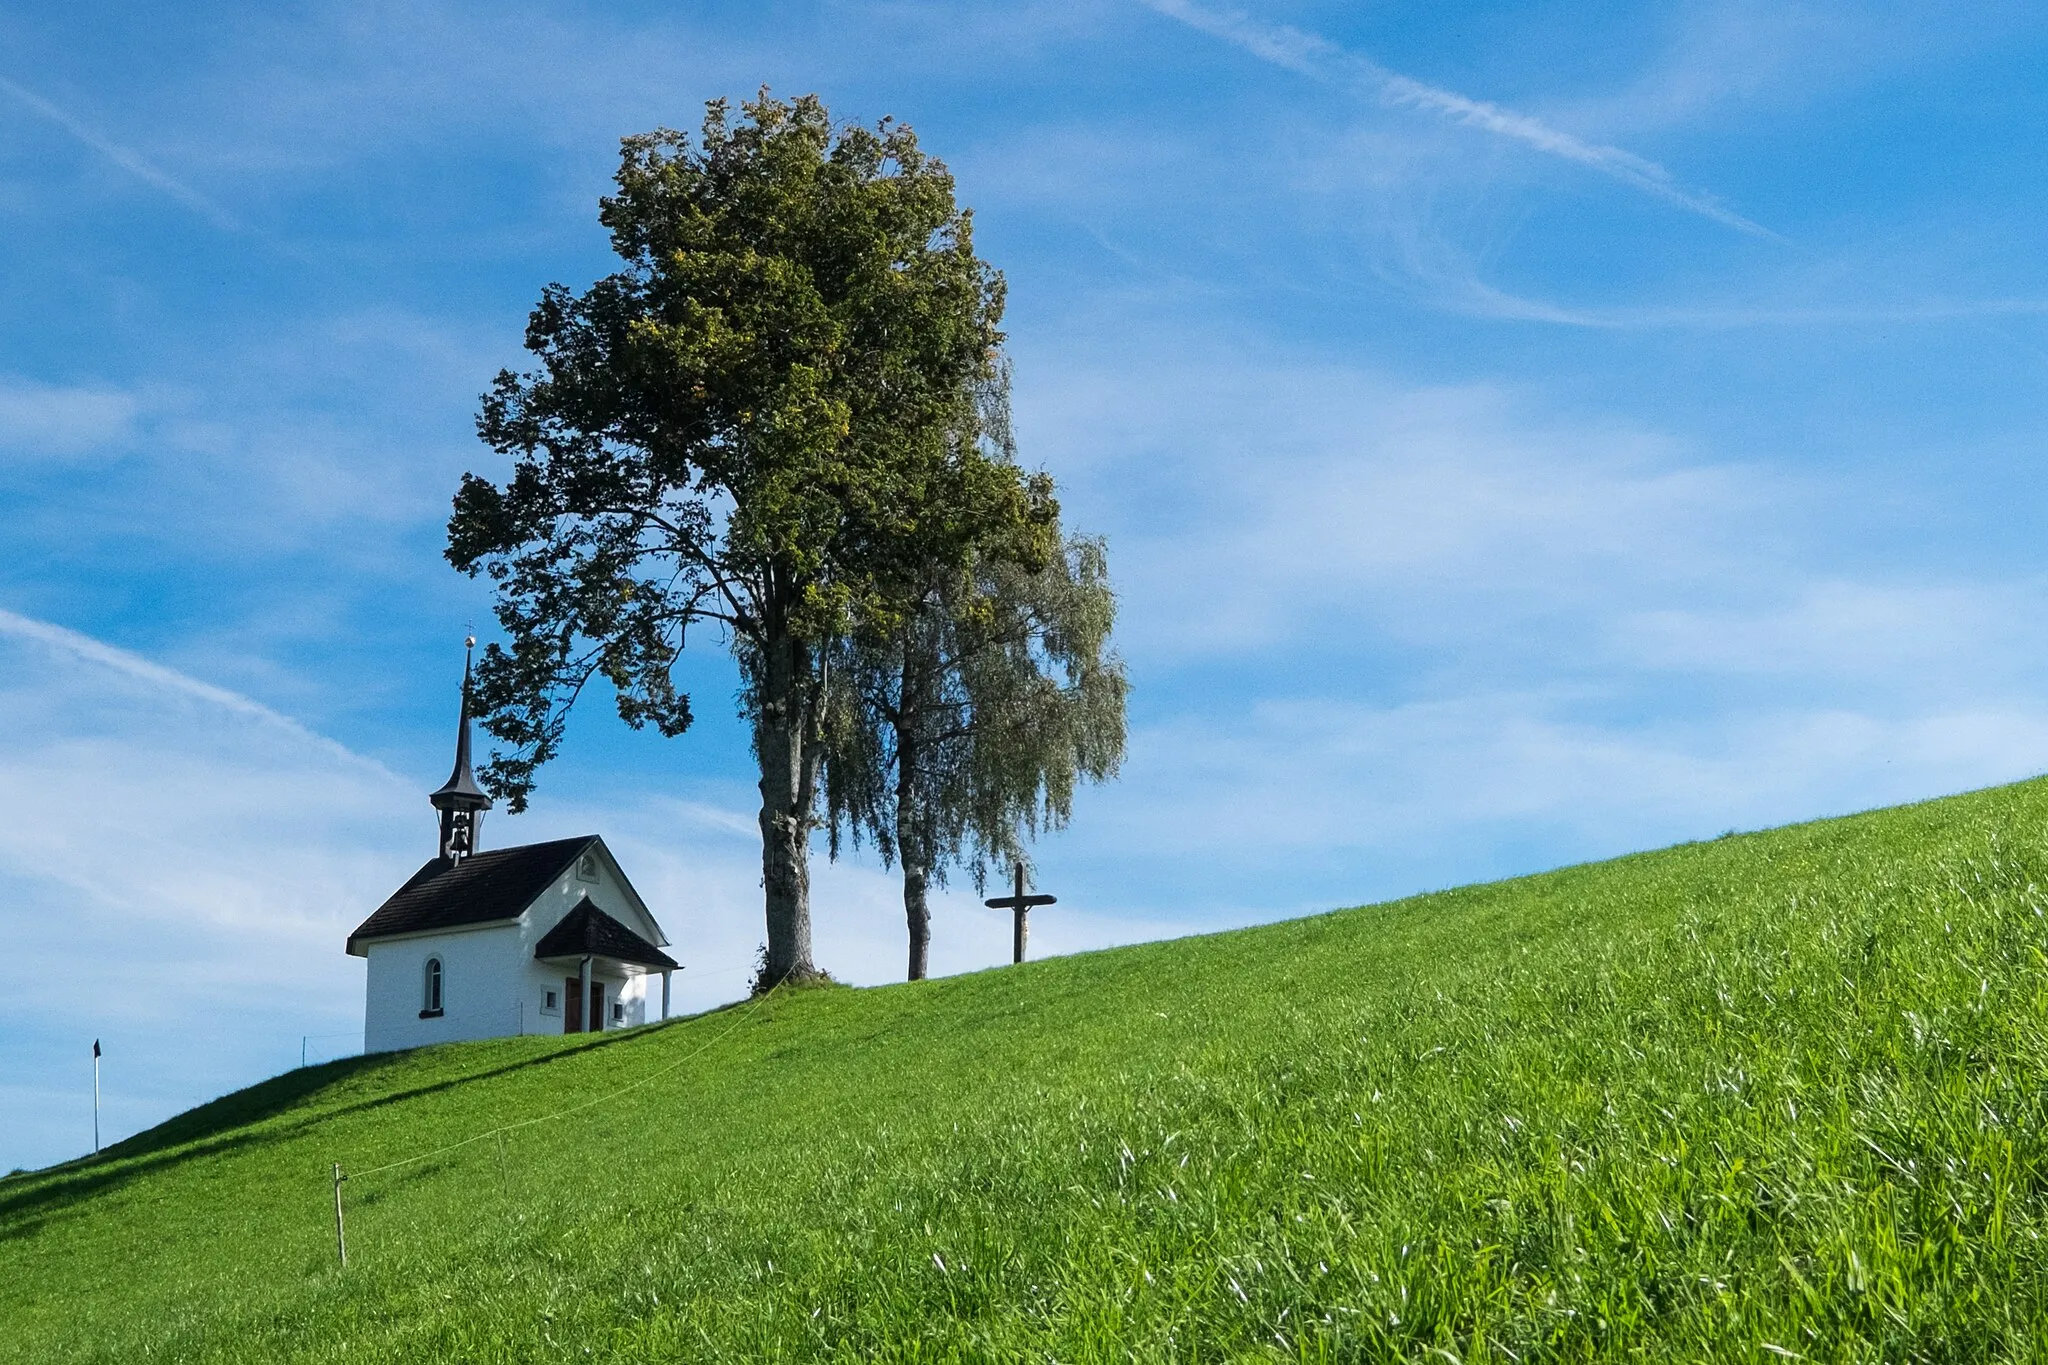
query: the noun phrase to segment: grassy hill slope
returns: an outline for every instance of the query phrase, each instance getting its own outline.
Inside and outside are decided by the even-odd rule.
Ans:
[[[87,1162],[0,1182],[0,1358],[32,1360],[1305,1359],[2033,1359],[2048,1336],[2048,918],[2048,783],[2039,782],[1249,930],[887,989],[812,991],[631,1033],[451,1046],[312,1067],[213,1103]],[[329,1163],[360,1171],[634,1085],[627,1094],[348,1183],[350,1266],[335,1267]]]

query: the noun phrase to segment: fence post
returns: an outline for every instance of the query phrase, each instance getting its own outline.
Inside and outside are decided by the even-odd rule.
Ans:
[[[339,1163],[333,1163],[333,1185],[337,1240],[337,1250],[340,1266],[345,1270],[347,1262],[342,1195],[341,1187],[345,1177]]]

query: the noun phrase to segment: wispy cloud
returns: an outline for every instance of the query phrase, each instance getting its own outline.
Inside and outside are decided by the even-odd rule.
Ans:
[[[1778,240],[1778,234],[1726,207],[1713,196],[1681,185],[1664,166],[1618,147],[1588,142],[1531,116],[1415,80],[1316,35],[1290,26],[1262,24],[1238,12],[1213,11],[1183,0],[1143,0],[1153,10],[1232,44],[1267,62],[1319,80],[1345,85],[1371,95],[1387,106],[1413,108],[1520,143],[1546,155],[1569,161],[1744,233]]]
[[[100,387],[64,387],[0,375],[0,451],[34,460],[81,456],[119,444],[131,435],[142,406],[135,393]]]
[[[0,635],[35,644],[80,662],[100,666],[163,693],[208,704],[239,717],[278,727],[351,763],[367,766],[386,778],[394,776],[382,766],[313,731],[293,719],[239,693],[213,685],[81,633],[0,608]]]
[[[1394,705],[1327,697],[1269,701],[1227,718],[1187,716],[1133,731],[1128,790],[1077,835],[1081,857],[1103,846],[1146,845],[1159,859],[1153,882],[1188,879],[1197,895],[1273,883],[1272,869],[1292,863],[1296,887],[1331,900],[1397,895],[1443,883],[1447,862],[1461,863],[1458,877],[1502,875],[1742,828],[1755,828],[2030,777],[2048,760],[2048,710],[2027,696],[1953,696],[1901,710],[1834,699],[1766,701],[1709,715],[1617,721],[1584,691],[1549,688],[1489,691]],[[1253,858],[1218,860],[1210,852],[1227,841],[1258,851]],[[1231,791],[1228,806],[1208,794]]]
[[[0,930],[35,980],[0,1004],[9,1082],[35,1098],[0,1125],[0,1169],[78,1151],[73,1059],[93,1035],[103,1036],[119,1069],[109,1076],[109,1125],[125,1132],[298,1061],[300,1033],[333,1033],[360,1022],[361,968],[340,949],[347,930],[431,851],[417,783],[408,783],[249,699],[65,628],[7,612],[0,626],[0,873],[10,890],[0,909]],[[91,962],[82,990],[76,971],[67,1005],[60,962]]]
[[[9,79],[0,76],[0,90],[137,178],[171,197],[222,230],[239,232],[243,226],[236,217],[214,201],[164,172],[138,153],[107,138],[60,107]]]
[[[1828,272],[1823,279],[1783,282],[1801,301],[1736,298],[1711,302],[1619,305],[1570,302],[1502,289],[1484,277],[1473,255],[1441,236],[1417,231],[1411,223],[1390,230],[1389,266],[1379,273],[1389,284],[1415,292],[1434,306],[1471,317],[1607,331],[1724,332],[1751,330],[1844,329],[1913,325],[1974,324],[2001,343],[2041,355],[2035,347],[1992,326],[2001,321],[2048,317],[2048,298],[2020,294],[1984,297],[1911,297],[1873,270],[1861,283],[1864,298],[1824,296],[1846,294],[1840,272]]]
[[[1885,327],[1906,324],[1965,323],[2048,316],[2048,299],[2008,298],[1933,300],[1892,304],[1858,304],[1601,307],[1573,307],[1502,291],[1475,277],[1440,282],[1446,302],[1469,315],[1515,321],[1535,321],[1588,329],[1705,332],[1769,329]],[[2000,337],[2003,341],[2035,350],[2011,337]]]
[[[1129,885],[1132,896],[1237,923],[1295,905],[1370,898],[2023,777],[2048,764],[2048,712],[2030,687],[2048,653],[2024,627],[2048,600],[2048,581],[1944,564],[1913,542],[1962,504],[1905,489],[1876,466],[1916,447],[1912,434],[1839,474],[1771,465],[1755,450],[1557,404],[1534,390],[1495,384],[1420,390],[1307,351],[1266,355],[1238,333],[1204,347],[1182,334],[1115,332],[1105,323],[1019,355],[1026,444],[1063,451],[1071,516],[1109,535],[1121,593],[1120,640],[1146,692],[1121,782],[1093,794],[1058,851],[1078,885]],[[1171,493],[1149,475],[1171,467]]]
[[[1754,327],[1828,327],[2035,317],[2048,315],[2048,299],[1994,298],[1905,302],[1899,304],[1613,309],[1578,314],[1591,326],[1727,329]]]
[[[1381,649],[1448,651],[1438,669],[1478,639],[1469,658],[1486,673],[1563,649],[1564,622],[1679,602],[1716,599],[1770,573],[1753,565],[1790,518],[1807,507],[1793,481],[1738,462],[1702,459],[1685,441],[1634,421],[1547,412],[1526,393],[1486,384],[1407,390],[1363,369],[1298,358],[1264,365],[1240,356],[1241,378],[1198,348],[1179,348],[1153,365],[1124,364],[1117,385],[1068,396],[1056,430],[1030,433],[1070,449],[1094,441],[1119,466],[1139,452],[1171,451],[1189,489],[1168,506],[1106,511],[1127,604],[1120,631],[1135,668],[1215,667],[1284,650],[1323,654],[1369,638]],[[1254,451],[1260,475],[1250,486],[1227,475]],[[1070,383],[1064,363],[1050,381]],[[1440,670],[1430,685],[1452,685]]]

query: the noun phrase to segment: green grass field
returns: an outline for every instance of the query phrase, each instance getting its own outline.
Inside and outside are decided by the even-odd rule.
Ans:
[[[2048,780],[1260,928],[880,990],[815,990],[596,1040],[503,1040],[341,1062],[293,1073],[189,1113],[94,1160],[0,1181],[0,1358],[38,1361],[963,1360],[1953,1360],[2048,1359]],[[351,1264],[335,1265],[330,1163],[359,1171],[640,1083],[626,1095],[346,1184]]]

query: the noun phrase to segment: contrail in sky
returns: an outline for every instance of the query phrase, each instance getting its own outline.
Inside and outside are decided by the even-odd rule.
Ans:
[[[357,765],[364,766],[390,777],[387,768],[312,730],[300,722],[242,694],[203,681],[71,629],[0,609],[0,637],[14,637],[120,674],[163,692],[203,702],[244,718],[279,727]]]
[[[219,205],[160,170],[136,152],[107,139],[59,107],[5,77],[0,77],[0,89],[136,177],[167,194],[224,231],[240,231],[242,226],[234,216]]]
[[[1321,80],[1350,85],[1376,96],[1386,106],[1419,108],[1456,122],[1520,142],[1536,150],[1581,165],[1729,227],[1756,236],[1778,239],[1778,234],[1734,212],[1709,195],[1684,188],[1663,166],[1620,148],[1585,141],[1527,115],[1414,80],[1316,35],[1285,25],[1263,25],[1239,13],[1208,10],[1186,0],[1142,0],[1155,11],[1231,43],[1269,63]]]

